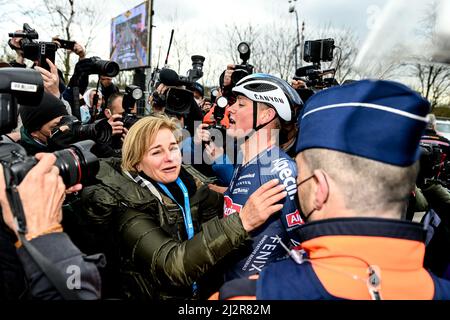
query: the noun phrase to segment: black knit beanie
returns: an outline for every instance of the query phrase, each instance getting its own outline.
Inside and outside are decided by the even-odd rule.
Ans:
[[[30,133],[41,129],[40,128],[48,122],[60,116],[66,115],[68,114],[65,106],[60,99],[56,98],[54,95],[44,92],[44,94],[40,104],[37,106],[31,106],[21,105],[19,109],[19,113],[22,120],[23,125],[27,131]]]

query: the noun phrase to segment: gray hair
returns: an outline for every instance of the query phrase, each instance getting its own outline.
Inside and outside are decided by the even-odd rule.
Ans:
[[[399,213],[398,218],[404,217],[410,195],[414,189],[419,167],[418,162],[408,167],[400,167],[336,151],[325,149],[306,149],[302,154],[311,173],[317,169],[322,169],[330,176],[337,185],[343,195],[346,208],[356,211],[364,215],[365,213],[394,211]]]

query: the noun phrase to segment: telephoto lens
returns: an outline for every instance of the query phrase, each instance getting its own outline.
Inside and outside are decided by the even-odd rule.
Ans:
[[[97,143],[103,144],[107,144],[111,142],[112,132],[112,126],[108,123],[108,119],[104,118],[105,119],[98,120],[91,124],[82,125],[79,121],[72,124],[71,130],[74,136],[77,141],[84,140],[93,140]]]
[[[89,151],[95,143],[89,140],[85,140],[74,144],[69,148],[53,152],[57,158],[55,165],[59,168],[59,173],[63,180],[65,185],[69,187],[79,183],[83,184],[84,186],[94,183],[96,174],[98,173],[99,167],[99,162],[97,157]]]
[[[55,166],[59,168],[59,173],[65,183],[66,187],[70,187],[80,183],[84,185],[90,185],[96,182],[95,178],[99,169],[99,159],[90,151],[95,142],[87,140],[76,143],[65,149],[54,152],[56,158]],[[4,168],[5,180],[9,184],[19,185],[26,175],[38,162],[35,157],[27,156],[25,149],[18,144],[12,143],[2,143],[0,150],[0,160]]]
[[[110,77],[114,77],[119,73],[120,69],[119,65],[116,62],[107,60],[103,60],[98,57],[95,56],[88,59],[91,61],[87,63],[89,68],[88,67],[87,73],[92,74],[97,74],[104,75]]]

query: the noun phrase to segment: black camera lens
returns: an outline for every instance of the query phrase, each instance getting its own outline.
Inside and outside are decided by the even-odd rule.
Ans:
[[[107,62],[106,62],[102,70],[102,72],[101,74],[106,76],[113,77],[114,77],[119,73],[120,69],[119,65],[115,62],[113,61],[109,61]]]
[[[108,123],[108,119],[104,119],[98,120],[92,124],[82,125],[80,121],[72,124],[72,133],[76,140],[74,141],[87,140],[92,140],[98,143],[102,144],[106,144],[110,143],[112,135],[112,126]]]
[[[187,90],[175,88],[169,88],[166,94],[166,103],[165,112],[171,115],[185,115],[189,113],[191,105],[193,98],[193,93]]]
[[[95,142],[92,141],[82,141],[72,145],[68,148],[54,152],[56,159],[55,165],[59,170],[59,175],[61,176],[67,188],[80,183],[84,185],[90,185],[96,182],[95,178],[99,169],[99,159],[93,154],[90,151]],[[35,157],[28,157],[24,148],[18,144],[12,143],[7,143],[2,146],[0,154],[4,167],[7,180],[19,185],[26,175],[38,162]]]
[[[94,73],[94,74],[98,74],[110,77],[114,77],[119,73],[120,69],[119,65],[116,62],[107,60],[103,60],[98,57],[92,57],[86,62],[87,66],[84,68],[86,68],[89,74]]]
[[[0,135],[6,134],[12,132],[15,127],[16,129],[18,116],[17,109],[17,105],[16,98],[12,94],[4,93],[0,93]]]
[[[59,168],[59,173],[67,187],[69,187],[80,183],[84,185],[89,185],[94,181],[99,169],[99,162],[97,157],[90,152],[90,150],[95,142],[91,141],[82,141],[74,144],[69,148],[54,152],[54,154],[57,158],[55,165]]]
[[[140,119],[136,116],[132,114],[128,114],[124,115],[124,116],[122,120],[123,124],[123,125],[125,128],[130,129],[131,126],[139,120]]]

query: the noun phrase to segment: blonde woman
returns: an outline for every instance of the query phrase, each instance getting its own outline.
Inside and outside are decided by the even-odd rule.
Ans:
[[[111,217],[118,231],[118,245],[120,250],[121,272],[124,277],[125,293],[129,297],[141,299],[192,299],[205,297],[218,288],[213,285],[214,273],[223,278],[217,264],[226,260],[226,256],[250,240],[249,233],[264,223],[270,215],[281,209],[281,205],[276,203],[285,197],[284,186],[280,185],[271,192],[266,191],[276,185],[277,181],[271,181],[262,186],[249,200],[238,215],[232,215],[223,220],[223,196],[213,191],[185,170],[181,163],[181,153],[174,134],[177,128],[175,122],[163,115],[145,117],[135,123],[124,140],[122,161],[109,159],[101,162],[100,171],[97,177],[102,183],[84,190],[83,195],[84,204],[91,218],[100,218]]]

